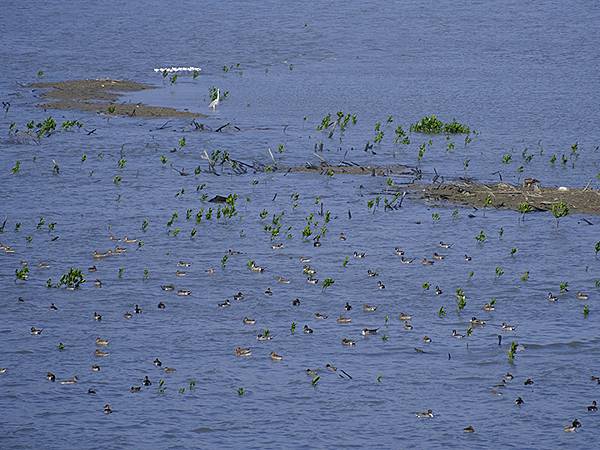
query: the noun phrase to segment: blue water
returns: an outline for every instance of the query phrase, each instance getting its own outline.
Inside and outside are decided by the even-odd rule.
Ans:
[[[447,178],[466,176],[485,181],[515,182],[532,175],[547,185],[598,187],[599,7],[591,2],[429,2],[297,3],[283,6],[278,2],[161,2],[47,3],[4,1],[0,21],[2,35],[0,97],[12,105],[0,118],[0,130],[53,116],[58,121],[79,119],[87,131],[59,132],[37,143],[0,132],[0,222],[7,219],[0,241],[15,248],[14,254],[0,252],[0,318],[1,405],[6,413],[0,428],[0,448],[294,448],[298,447],[471,448],[572,448],[597,446],[598,416],[586,410],[599,391],[590,375],[599,375],[597,261],[598,218],[573,214],[557,222],[547,213],[528,215],[522,223],[515,212],[435,206],[410,196],[397,211],[369,210],[366,203],[385,190],[387,178],[274,173],[209,175],[202,151],[226,150],[237,160],[272,164],[269,148],[280,166],[319,162],[313,150],[323,143],[319,156],[335,164],[343,159],[365,164],[404,164],[421,167],[426,181],[436,172]],[[35,107],[40,93],[24,86],[41,70],[45,81],[106,77],[155,83],[159,89],[128,96],[124,100],[185,108],[209,115],[197,120],[213,130],[228,122],[241,128],[221,133],[192,131],[189,120],[110,118],[74,111],[43,111]],[[449,152],[445,137],[435,137],[420,161],[418,148],[430,138],[412,133],[410,146],[393,145],[393,129],[433,113],[445,120],[457,119],[479,132],[467,146],[460,135]],[[238,193],[236,217],[194,221],[195,215],[214,194]],[[325,114],[339,110],[357,115],[357,125],[331,139],[315,129]],[[318,197],[332,217],[320,248],[300,236],[310,213],[323,226]],[[88,281],[77,291],[45,287],[48,277],[55,283],[71,267],[82,267]],[[173,86],[152,69],[169,65],[200,66],[203,73],[195,80],[182,76]],[[320,282],[331,276],[336,282],[327,289],[307,283],[299,256],[308,256]],[[450,337],[453,329],[465,334],[473,315],[489,322],[464,340]],[[230,93],[214,113],[208,109],[210,86]],[[284,211],[281,235],[273,241],[263,227]],[[386,135],[381,144],[363,152],[379,120]],[[119,245],[128,248],[124,254],[97,261],[91,255]],[[94,357],[97,336],[110,339],[107,358]],[[558,295],[560,282],[568,282],[569,290],[554,304],[545,300],[549,290]],[[187,298],[159,289],[168,282],[193,293]],[[467,295],[467,306],[458,313],[454,292],[461,287]],[[513,340],[524,346],[511,365],[506,354]],[[28,281],[15,281],[15,272],[26,261],[30,269]],[[108,240],[110,234],[143,240],[143,246]],[[153,384],[136,394],[128,391],[148,374]],[[398,245],[416,262],[405,266],[393,252]],[[576,433],[565,433],[562,428],[578,417],[584,426]],[[418,264],[436,251],[447,257],[431,266]],[[351,381],[324,369],[328,362],[352,375]],[[236,358],[235,346],[252,347],[251,358]],[[151,363],[156,357],[177,371],[169,375]],[[262,274],[251,272],[245,264],[252,259],[267,269]],[[411,313],[413,330],[405,331],[399,313]],[[508,370],[515,378],[505,388],[494,388]],[[260,343],[255,336],[267,327],[274,338]],[[414,412],[433,409],[434,419],[417,419]],[[497,311],[487,314],[481,307],[495,297]],[[361,337],[363,327],[380,328],[377,336]],[[306,369],[315,369],[321,377],[315,388]],[[339,314],[353,318],[351,325],[336,324]],[[488,239],[482,246],[473,238],[483,229]],[[518,326],[515,332],[502,332],[502,321]],[[221,260],[230,248],[242,253],[230,256],[222,269]],[[377,304],[377,312],[362,312],[363,303]],[[344,337],[357,341],[354,349],[340,345]],[[589,301],[576,300],[576,291],[589,292]],[[144,313],[123,319],[138,304]],[[271,350],[284,356],[279,363],[268,358]],[[31,326],[45,329],[39,337],[29,334]],[[58,384],[75,374],[77,385]],[[182,178],[169,164],[193,174]],[[254,317],[256,326],[243,325],[244,316]],[[312,336],[300,332],[305,323],[314,329]],[[439,240],[454,244],[449,250],[437,247]],[[238,290],[246,294],[242,302],[231,299]],[[56,384],[45,379],[48,370],[57,375]],[[169,229],[166,224],[176,210],[179,216]],[[187,146],[172,154],[182,136]],[[290,285],[276,282],[278,274],[291,280]],[[284,242],[284,249],[271,250],[272,242]],[[363,260],[351,257],[355,251],[368,253]],[[113,414],[103,415],[104,403],[110,403]],[[176,266],[179,260],[192,262],[188,269]],[[328,315],[327,320],[315,320],[315,311]],[[513,402],[520,395],[526,403],[519,408]],[[101,323],[93,320],[95,310],[103,315]],[[216,306],[228,297],[230,308]],[[18,159],[19,173],[10,172]]]

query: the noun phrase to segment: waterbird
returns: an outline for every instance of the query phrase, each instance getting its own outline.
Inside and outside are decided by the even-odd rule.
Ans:
[[[235,355],[239,357],[247,357],[251,356],[252,353],[250,348],[236,347],[235,350]]]
[[[277,282],[281,284],[290,284],[291,282],[290,280],[282,276],[277,276],[276,279]]]
[[[470,322],[472,326],[485,326],[486,322],[483,320],[475,318],[477,317],[472,317],[472,318],[470,321]]]
[[[342,316],[339,316],[336,320],[337,323],[342,324],[347,324],[351,323],[351,318]]]
[[[352,308],[352,306],[348,303],[350,302],[346,302],[344,306],[344,308],[346,311],[350,311]]]
[[[342,342],[342,345],[352,347],[356,345],[355,341],[352,340],[347,338],[343,338],[341,342]]]
[[[406,264],[411,264],[414,260],[414,258],[410,259],[406,259],[408,258],[401,257],[401,263]]]
[[[435,252],[433,254],[433,259],[442,261],[441,260],[445,259],[445,255],[437,254],[439,253]]]
[[[452,336],[456,338],[460,338],[458,339],[464,338],[464,335],[458,333],[456,329],[452,330]]]
[[[168,285],[161,285],[161,289],[164,291],[173,291],[175,288],[175,286],[171,284],[166,284]]]
[[[361,259],[365,257],[366,257],[366,252],[360,252],[354,251],[353,253],[353,257],[357,259]]]
[[[0,375],[6,373],[7,369],[8,368],[2,367],[0,367]]]
[[[225,308],[230,306],[231,304],[229,300],[227,299],[225,299],[225,301],[217,305],[221,308]]]
[[[218,87],[216,90],[216,98],[210,102],[209,107],[210,108],[214,110],[216,109],[220,102],[220,90]]]
[[[588,406],[587,407],[588,412],[597,412],[598,410],[597,404],[596,400],[594,400],[590,403],[592,404]]]
[[[95,341],[96,345],[101,346],[105,346],[109,345],[109,341],[106,339],[102,339],[104,338],[97,337]]]
[[[520,406],[524,404],[524,400],[519,396],[514,402],[517,406]]]
[[[428,344],[432,342],[431,338],[429,336],[425,335],[425,337],[424,335],[422,339],[423,341],[423,342]]]
[[[240,290],[239,292],[233,295],[233,299],[237,301],[240,301],[244,299],[244,295]]]
[[[376,277],[380,275],[377,272],[373,271],[370,269],[368,269],[367,274],[370,277]]]
[[[470,261],[472,260],[472,257],[466,254],[464,256],[465,261],[469,262]]]
[[[162,370],[164,370],[164,372],[168,374],[173,373],[177,370],[176,369],[171,367],[166,367]]]
[[[112,410],[110,404],[108,404],[108,403],[104,405],[104,409],[103,410],[104,414],[108,414],[107,415],[112,413]]]
[[[507,331],[514,331],[516,330],[516,326],[513,326],[508,324],[504,322],[503,322],[501,326],[502,330]]]
[[[152,383],[148,376],[146,375],[143,381],[142,382],[143,385],[146,386],[150,386]]]
[[[189,262],[179,260],[177,264],[178,267],[190,267],[191,265],[191,263]]]
[[[94,284],[95,287],[97,288],[101,288],[103,284],[101,280],[99,279],[95,279]]]
[[[69,385],[76,384],[78,381],[77,375],[72,377],[61,381],[60,384],[65,385]]]
[[[246,325],[254,325],[256,322],[256,320],[248,317],[244,317],[243,319],[243,323]]]
[[[385,287],[384,283],[380,280],[379,279],[377,283],[378,289],[382,290],[386,288]]]
[[[273,339],[268,330],[265,330],[264,332],[257,335],[257,340],[260,341],[265,341]]]
[[[409,331],[413,329],[413,328],[412,324],[408,321],[405,321],[404,324],[404,329]]]
[[[587,300],[589,299],[589,295],[587,293],[580,291],[578,292],[577,292],[576,296],[578,300]]]
[[[315,377],[317,376],[317,371],[309,368],[308,367],[305,371],[305,372],[308,376]]]
[[[466,427],[462,430],[466,433],[474,433],[475,431],[474,427],[470,425]]]
[[[96,394],[96,390],[92,388],[89,388],[87,392],[90,395],[94,395]]]
[[[295,298],[297,299],[292,300],[292,305],[295,306],[299,306],[300,304],[301,303],[299,298]]]
[[[395,255],[399,256],[403,256],[405,254],[404,250],[399,247],[395,247],[394,251]]]
[[[373,335],[377,334],[378,330],[376,327],[376,329],[372,329],[364,328],[363,330],[362,328],[361,334],[364,336]]]
[[[437,295],[441,295],[443,293],[442,289],[438,286],[436,284],[435,290],[435,294]]]
[[[32,335],[40,335],[42,333],[43,329],[39,328],[31,327],[30,331]]]
[[[547,299],[551,302],[556,302],[558,299],[559,298],[551,293],[553,292],[549,292],[547,296]]]
[[[189,296],[191,295],[191,291],[186,289],[181,289],[177,291],[177,296]]]
[[[88,267],[88,272],[92,273],[97,271],[97,269],[95,265],[94,265],[90,267]]]
[[[158,308],[159,309],[165,309],[166,307],[166,305],[161,301],[160,303],[159,301]]]
[[[98,372],[102,369],[101,368],[100,366],[95,364],[91,366],[91,370],[94,372]]]
[[[495,306],[490,303],[486,303],[483,307],[482,309],[487,312],[490,312],[495,311]]]
[[[156,367],[160,367],[162,366],[162,362],[158,359],[160,358],[156,358],[153,362],[153,363]]]
[[[346,233],[341,232],[339,236],[339,240],[344,241],[348,240],[347,239],[346,235],[344,234]]]
[[[99,321],[103,320],[102,319],[102,316],[96,312],[94,312],[94,320]]]
[[[142,309],[138,306],[140,305],[135,304],[135,308],[134,311],[136,314],[140,314],[142,313]]]
[[[271,352],[270,355],[271,359],[275,361],[280,361],[284,358],[282,356],[274,352]]]
[[[364,304],[363,307],[363,311],[368,312],[374,312],[377,310],[377,306],[375,305],[368,304]]]
[[[177,270],[175,274],[178,277],[183,277],[187,275],[187,272],[181,270]]]
[[[95,356],[98,357],[107,357],[109,354],[109,352],[103,351],[99,349],[96,349],[95,352]]]
[[[307,278],[307,282],[310,284],[314,284],[314,285],[318,284],[319,279],[313,278],[312,276]]]
[[[131,319],[133,316],[134,315],[130,312],[128,311],[124,313],[123,317],[127,320]]]
[[[328,318],[328,316],[322,313],[318,312],[317,311],[314,315],[315,318],[320,320],[324,320]]]
[[[276,244],[272,244],[271,247],[273,250],[282,249],[284,248],[284,244],[282,243],[274,243]]]
[[[402,321],[410,321],[412,318],[413,317],[409,314],[402,312],[401,312],[399,316],[399,320]]]
[[[433,265],[434,263],[434,261],[430,260],[425,257],[423,259],[422,257],[421,264],[424,265]]]
[[[264,294],[268,296],[272,296],[273,294],[273,293],[270,287],[268,287],[264,292]]]
[[[52,310],[58,310],[58,307],[53,303],[51,303],[50,308]]]
[[[439,247],[447,249],[451,248],[453,244],[445,243],[442,241],[441,241],[438,243]]]
[[[565,432],[576,432],[577,428],[579,428],[582,426],[580,421],[578,419],[574,419],[572,423],[571,424],[566,426],[563,428]]]
[[[53,382],[55,382],[56,378],[55,374],[54,374],[51,372],[47,372],[46,378],[50,381]]]
[[[417,412],[415,413],[416,417],[421,418],[433,418],[434,416],[433,411],[430,409],[426,410],[428,411]]]
[[[534,383],[533,379],[529,378],[527,378],[524,383],[524,385],[533,385]]]
[[[131,386],[130,388],[130,392],[133,393],[140,392],[141,390],[141,386]]]

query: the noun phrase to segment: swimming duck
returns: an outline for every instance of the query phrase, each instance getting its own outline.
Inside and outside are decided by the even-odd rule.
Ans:
[[[524,400],[519,396],[514,402],[517,406],[520,406],[524,404]]]
[[[112,410],[110,404],[109,405],[108,403],[104,405],[103,413],[107,415],[112,413]]]
[[[395,247],[394,251],[395,255],[399,256],[403,256],[405,254],[404,250],[399,247]]]
[[[251,356],[252,353],[250,348],[236,347],[235,350],[235,355],[239,357],[247,357]]]
[[[136,393],[141,391],[141,386],[131,386],[130,388],[130,392],[132,393]]]
[[[588,413],[589,412],[597,412],[598,410],[597,403],[595,400],[591,402],[591,405],[587,406]]]
[[[470,261],[472,260],[472,257],[466,254],[464,256],[465,261],[469,262]]]
[[[547,296],[547,299],[551,302],[556,302],[558,299],[559,298],[551,293],[553,292],[549,292]]]
[[[94,282],[94,286],[97,288],[101,288],[103,284],[101,280],[100,279],[96,279]]]
[[[361,259],[365,257],[366,257],[366,252],[359,252],[355,251],[353,254],[353,257],[357,259]]]
[[[413,317],[409,314],[401,312],[399,316],[399,320],[402,321],[410,321],[412,318]]]
[[[96,394],[96,390],[92,388],[89,388],[87,392],[90,395],[94,395]]]
[[[363,311],[368,312],[374,312],[377,310],[377,306],[376,305],[364,304],[363,307]]]
[[[347,239],[346,235],[342,232],[341,232],[339,236],[339,240],[342,241],[346,241]]]
[[[162,370],[164,370],[164,372],[168,374],[176,372],[176,369],[171,367],[166,367]]]
[[[587,293],[580,291],[578,292],[577,292],[576,296],[578,300],[587,300],[589,299],[589,295]]]
[[[94,312],[94,320],[99,321],[103,320],[102,319],[102,316],[96,312]]]
[[[315,318],[320,320],[324,320],[328,318],[328,316],[319,312],[316,312],[314,315]]]
[[[265,269],[263,267],[256,265],[253,261],[251,265],[250,264],[250,269],[254,272],[260,273],[264,272]]]
[[[309,266],[310,265],[305,265],[303,268],[303,273],[307,275],[312,276],[316,274],[316,270]]]
[[[96,349],[95,352],[95,356],[98,357],[105,357],[109,355],[109,352],[103,351],[99,349]]]
[[[256,320],[248,317],[244,317],[243,319],[243,323],[246,325],[252,325],[256,324]]]
[[[103,339],[99,337],[97,337],[95,341],[96,345],[101,346],[105,346],[109,345],[109,341],[107,339]]]
[[[591,379],[592,381],[596,381],[598,385],[599,383],[600,385],[600,377],[596,376],[593,376],[592,374]]]
[[[305,370],[306,375],[313,377],[316,377],[317,375],[317,371],[309,368]]]
[[[177,270],[175,273],[176,276],[179,277],[183,277],[187,275],[187,272],[181,270]]]
[[[508,324],[504,322],[503,322],[501,326],[503,331],[514,331],[516,330],[516,326],[513,326]]]
[[[130,312],[128,311],[124,313],[123,317],[127,320],[131,319],[133,316],[134,315]]]
[[[346,311],[350,311],[352,308],[352,306],[348,303],[350,302],[346,302],[344,306],[344,308]]]
[[[421,418],[433,418],[434,416],[433,411],[430,409],[426,410],[428,411],[418,412],[415,413],[416,417]]]
[[[162,366],[162,362],[158,359],[160,358],[156,358],[153,362],[153,363],[156,367],[160,367]]]
[[[244,295],[241,291],[233,295],[233,299],[237,301],[240,301],[244,299]]]
[[[438,243],[439,247],[447,249],[451,248],[453,244],[445,243],[442,241],[441,241]]]
[[[347,317],[339,316],[336,320],[337,323],[342,324],[347,324],[351,323],[351,318]]]
[[[580,421],[578,419],[574,419],[572,423],[571,424],[566,426],[563,428],[565,432],[576,432],[577,428],[579,428],[582,426]]]
[[[385,287],[384,283],[380,280],[377,283],[377,285],[378,289],[382,290],[386,288]]]
[[[280,361],[284,358],[282,356],[274,352],[271,352],[270,355],[271,359],[275,361]]]
[[[146,386],[150,386],[152,383],[148,376],[146,375],[143,381],[142,382],[143,385]]]
[[[131,239],[127,237],[129,236],[124,236],[124,238],[122,240],[124,243],[131,244],[137,243],[139,241],[136,239]]]
[[[32,335],[40,335],[42,333],[43,329],[39,328],[31,327],[31,329],[30,330]]]
[[[265,341],[273,339],[270,333],[269,330],[264,330],[263,333],[257,335],[257,340],[260,341]]]
[[[380,275],[376,272],[369,269],[368,268],[367,275],[370,277],[376,277]]]
[[[38,263],[38,268],[42,269],[46,269],[50,267],[50,264],[46,262],[43,261]]]
[[[270,287],[268,287],[264,292],[264,294],[268,296],[272,296],[273,294],[273,293]]]
[[[471,326],[485,326],[486,324],[487,323],[483,320],[475,318],[477,317],[472,317],[472,318],[470,321]]]
[[[54,382],[55,382],[56,378],[55,374],[54,374],[51,372],[47,372],[47,376],[46,376],[49,381]]]
[[[100,259],[108,257],[112,255],[112,250],[108,250],[105,252],[99,252],[96,250],[95,250],[92,255],[94,259]]]
[[[474,433],[475,431],[474,427],[470,425],[466,427],[462,430],[466,433]]]
[[[533,385],[534,383],[533,379],[529,378],[527,378],[524,383],[524,385]]]
[[[229,300],[227,299],[225,299],[225,301],[217,305],[221,308],[225,308],[230,306],[231,304]]]
[[[114,252],[117,254],[121,254],[126,252],[126,248],[120,247],[118,246],[116,247]]]
[[[495,306],[490,303],[486,303],[483,307],[482,309],[487,312],[490,312],[495,311]]]
[[[213,268],[209,268],[205,270],[205,274],[206,273],[210,275],[212,275],[217,271]]]
[[[274,250],[282,249],[284,248],[284,244],[282,243],[274,243],[276,244],[272,244],[271,247]]]
[[[316,247],[320,247],[322,245],[320,241],[321,240],[316,239],[313,243],[313,246]]]
[[[51,303],[50,308],[52,310],[56,310],[54,311],[58,310],[58,307],[53,303]]]
[[[186,267],[186,268],[191,266],[191,263],[184,261],[178,261],[177,266],[180,267]]]
[[[177,296],[190,296],[191,294],[191,290],[181,289],[177,291]]]
[[[410,259],[406,259],[408,258],[401,257],[401,263],[406,264],[411,264],[414,260],[414,258]]]
[[[292,303],[293,306],[299,306],[301,303],[299,298],[297,298],[293,300]]]
[[[78,380],[77,376],[73,376],[72,378],[66,379],[61,381],[60,384],[65,385],[70,385],[75,384],[79,381]]]
[[[158,307],[158,309],[165,309],[166,307],[166,306],[163,302],[159,302]]]
[[[176,287],[172,284],[169,284],[165,285],[161,285],[161,289],[164,291],[173,291],[175,288]]]
[[[437,254],[439,253],[435,252],[433,254],[433,259],[442,261],[441,260],[445,259],[445,255]]]
[[[404,329],[409,331],[413,329],[413,328],[412,324],[408,321],[405,321],[404,324]]]
[[[364,336],[373,335],[377,334],[378,330],[379,329],[372,329],[364,328],[361,332],[362,335]]]
[[[434,263],[434,261],[428,259],[424,257],[423,259],[422,257],[421,264],[424,265],[433,265]]]
[[[425,335],[422,339],[424,343],[427,343],[428,344],[432,342],[431,338],[429,336]]]
[[[138,306],[140,305],[135,304],[135,308],[134,310],[135,314],[140,314],[142,313],[142,309]]]
[[[341,342],[343,344],[341,345],[352,347],[356,345],[355,341],[352,340],[347,338],[343,338]]]
[[[314,331],[309,326],[305,324],[303,328],[303,332],[306,334],[312,334]]]
[[[301,263],[307,263],[311,261],[311,258],[307,257],[301,256],[299,259]]]
[[[308,283],[311,284],[315,285],[318,284],[319,280],[315,278],[311,277],[308,277],[307,280]]]
[[[290,284],[291,282],[290,280],[282,276],[277,276],[276,279],[277,282],[281,284]]]
[[[436,285],[435,290],[435,294],[437,295],[441,295],[443,292],[440,287]]]
[[[91,368],[92,371],[94,372],[98,372],[102,369],[101,368],[99,365],[92,365]]]
[[[458,333],[456,329],[452,330],[452,336],[459,339],[466,337],[463,335]]]

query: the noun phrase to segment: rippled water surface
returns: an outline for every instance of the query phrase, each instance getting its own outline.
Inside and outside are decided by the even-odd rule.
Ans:
[[[5,412],[0,429],[0,448],[294,448],[298,447],[471,448],[596,448],[600,417],[585,408],[600,395],[591,375],[600,375],[598,263],[593,247],[599,238],[598,217],[573,214],[556,222],[549,213],[528,214],[523,222],[516,212],[433,205],[409,195],[398,210],[384,211],[386,177],[287,173],[210,174],[201,155],[221,148],[240,161],[272,164],[269,148],[280,167],[346,160],[361,164],[404,164],[421,168],[425,182],[437,173],[448,180],[461,176],[518,183],[529,175],[548,185],[598,187],[600,82],[598,76],[600,7],[592,2],[353,2],[326,4],[321,2],[63,2],[57,3],[4,1],[0,21],[2,33],[0,95],[11,107],[0,115],[0,221],[6,220],[0,240],[16,253],[0,252],[0,368],[0,404]],[[199,111],[207,131],[193,131],[188,120],[118,118],[73,111],[43,111],[36,107],[40,92],[27,87],[41,69],[45,81],[106,77],[131,79],[157,85],[159,89],[128,95],[123,100]],[[448,121],[454,118],[478,131],[467,145],[462,134],[449,139],[410,133],[411,145],[393,144],[394,129],[433,113]],[[7,131],[12,122],[22,129],[51,115],[59,122],[78,119],[83,129],[56,133],[39,141],[12,138]],[[357,124],[330,139],[316,128],[328,111],[357,114]],[[75,291],[45,287],[49,277],[55,284],[70,267],[81,267],[88,281]],[[199,78],[181,76],[174,85],[152,69],[170,65],[202,67]],[[217,206],[206,199],[237,193],[236,216],[216,218]],[[319,248],[301,236],[309,215],[327,230]],[[207,108],[212,85],[230,93],[214,112]],[[488,322],[463,339],[452,338],[452,329],[466,335],[473,315]],[[385,136],[370,152],[363,151],[379,120]],[[300,257],[310,257],[319,285],[308,284]],[[110,340],[107,358],[94,357],[96,336]],[[126,253],[95,261],[91,252],[126,247]],[[265,229],[280,212],[282,227],[275,239]],[[187,298],[160,289],[167,283],[192,292]],[[418,263],[435,252],[447,256],[430,267]],[[557,295],[562,281],[569,289],[553,304],[546,299],[549,290]],[[466,295],[466,307],[458,312],[455,291],[460,287]],[[393,248],[400,246],[414,263],[402,265]],[[575,434],[562,431],[576,417],[584,424]],[[213,218],[196,223],[196,213],[213,207]],[[235,357],[236,346],[251,347],[251,358]],[[14,281],[26,261],[30,270],[27,281]],[[520,344],[513,363],[507,359],[511,341]],[[143,244],[110,241],[110,235],[141,240]],[[406,330],[399,313],[411,314],[413,330]],[[417,419],[414,412],[433,409],[433,419]],[[247,270],[250,259],[266,269],[262,274]],[[273,340],[258,342],[255,336],[268,328]],[[503,387],[496,386],[508,371],[515,377]],[[147,375],[153,384],[131,394]],[[360,336],[364,328],[379,328],[377,336]],[[80,382],[71,386],[58,382],[76,375]],[[380,207],[369,209],[366,203],[380,195]],[[502,321],[516,326],[516,332],[501,331]],[[342,337],[356,341],[355,348],[341,346]],[[307,367],[321,376],[313,387]],[[335,323],[338,316],[352,317],[349,325]],[[577,300],[577,291],[589,292],[589,301]],[[228,122],[240,128],[211,131]],[[474,239],[482,230],[488,239],[482,245]],[[376,312],[363,312],[364,303],[377,305]],[[495,312],[481,310],[494,297]],[[427,149],[421,161],[416,157],[423,142]],[[137,304],[144,311],[126,320]],[[271,361],[272,350],[283,356],[283,361]],[[330,288],[322,289],[325,278],[336,280]],[[246,316],[256,319],[256,325],[243,325]],[[239,290],[246,295],[241,302],[232,298]],[[54,384],[45,378],[48,371],[57,375]],[[30,327],[43,328],[41,335],[31,335]],[[192,173],[181,177],[171,166]],[[102,414],[107,402],[114,413]],[[232,306],[218,308],[228,298]],[[302,333],[305,323],[314,333]]]

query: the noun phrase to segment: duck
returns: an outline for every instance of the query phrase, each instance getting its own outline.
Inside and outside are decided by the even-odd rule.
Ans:
[[[168,284],[166,285],[162,285],[160,286],[163,291],[173,291],[175,288],[176,287],[172,284]]]
[[[272,296],[273,294],[273,293],[270,287],[268,287],[264,292],[264,294],[268,296]]]
[[[533,379],[532,378],[528,378],[524,381],[524,385],[533,385],[534,383]]]
[[[308,277],[307,279],[307,283],[315,285],[318,284],[319,280],[315,278],[311,277]]]
[[[164,304],[161,300],[161,302],[159,302],[158,307],[158,309],[165,309],[166,307],[165,302]]]
[[[398,256],[403,256],[405,254],[404,250],[399,247],[395,247],[394,250],[394,254]]]
[[[270,356],[273,361],[280,361],[284,358],[282,356],[274,352],[272,352],[271,351]]]
[[[190,296],[191,294],[191,290],[181,289],[177,291],[177,296]]]
[[[466,427],[462,430],[466,433],[474,433],[475,431],[474,427],[470,425]]]
[[[442,241],[441,240],[438,244],[438,246],[442,248],[447,249],[451,248],[453,245],[454,244],[445,243]]]
[[[162,366],[162,362],[158,359],[160,358],[156,358],[153,362],[153,363],[156,367],[160,367]]]
[[[305,368],[305,372],[307,376],[316,377],[318,375],[316,370],[314,369],[307,368],[306,370]]]
[[[366,252],[360,252],[354,251],[353,253],[353,257],[357,259],[361,259],[366,257]]]
[[[348,303],[350,302],[346,302],[344,306],[344,310],[347,311],[348,311],[352,310],[352,306]]]
[[[294,298],[296,299],[292,300],[292,305],[295,306],[300,306],[301,302],[299,298]]]
[[[124,236],[124,238],[122,240],[124,243],[131,244],[137,243],[139,241],[136,239],[132,239],[127,237],[129,236]]]
[[[105,357],[109,356],[109,352],[103,351],[99,349],[96,349],[95,352],[95,356],[98,357]]]
[[[576,296],[578,300],[587,300],[589,299],[589,295],[587,293],[580,291],[578,292],[577,292]]]
[[[380,279],[377,283],[377,285],[378,289],[382,290],[385,289],[385,285]]]
[[[339,240],[342,241],[346,241],[347,239],[347,237],[344,232],[340,232],[339,236]]]
[[[166,367],[162,370],[164,370],[164,372],[168,374],[176,372],[176,369],[171,367]]]
[[[101,368],[99,365],[92,365],[91,368],[92,371],[94,372],[98,372],[102,369]]]
[[[123,317],[127,320],[131,319],[133,316],[134,315],[130,312],[128,311],[124,313]]]
[[[177,270],[175,273],[176,276],[179,277],[183,277],[187,275],[187,272],[181,270]]]
[[[179,260],[177,264],[178,267],[186,267],[186,268],[191,266],[191,263],[189,262]]]
[[[102,319],[102,315],[101,315],[96,312],[94,312],[94,320],[99,321],[103,320]]]
[[[141,391],[141,386],[131,386],[130,388],[130,392],[132,393],[136,393]]]
[[[440,261],[445,259],[445,255],[437,254],[439,253],[435,252],[433,254],[433,259],[438,260]]]
[[[380,275],[377,272],[373,271],[370,269],[367,270],[367,275],[370,277],[376,277]]]
[[[102,288],[103,283],[102,282],[100,279],[95,279],[94,284],[95,287],[98,288]]]
[[[434,416],[433,411],[430,409],[426,410],[428,411],[417,412],[415,413],[416,417],[421,418],[433,418]]]
[[[352,340],[347,338],[343,338],[341,341],[342,345],[350,347],[352,347],[356,345],[355,341]]]
[[[272,338],[272,337],[268,330],[266,330],[262,333],[257,335],[257,340],[260,341],[264,341],[271,340]]]
[[[322,245],[320,241],[320,239],[319,241],[318,239],[314,241],[313,244],[314,247],[320,247]]]
[[[432,342],[431,338],[429,336],[425,335],[425,337],[424,335],[422,339],[423,341],[423,342],[428,344]]]
[[[408,321],[405,321],[404,324],[404,329],[409,331],[413,329],[413,328],[412,324]]]
[[[75,384],[78,382],[78,378],[77,376],[73,376],[73,377],[61,381],[60,384],[63,385],[70,385]]]
[[[466,254],[464,256],[465,261],[468,262],[472,260],[472,257]]]
[[[597,412],[598,410],[597,404],[596,400],[595,400],[591,402],[591,405],[587,406],[588,413],[589,412]]]
[[[142,309],[140,308],[138,304],[135,304],[135,308],[134,310],[135,314],[140,314],[142,313]]]
[[[368,312],[374,312],[377,310],[377,306],[375,305],[368,304],[364,304],[363,307],[363,311]]]
[[[501,326],[502,330],[505,331],[514,331],[516,330],[516,326],[513,326],[508,324],[504,322],[503,322]]]
[[[40,335],[44,329],[40,328],[31,327],[30,331],[32,335]]]
[[[112,255],[112,250],[108,250],[105,252],[99,252],[96,250],[95,250],[92,255],[94,259],[100,259],[108,257]]]
[[[423,259],[422,257],[421,264],[424,265],[433,265],[434,263],[434,261],[428,259],[424,257]]]
[[[53,382],[55,382],[56,378],[55,374],[51,372],[47,372],[46,378],[50,381]]]
[[[87,392],[89,396],[90,395],[94,395],[96,394],[96,390],[92,388],[89,388]]]
[[[405,264],[409,264],[413,263],[414,259],[415,258],[410,259],[412,258],[407,258],[401,257],[401,263]]]
[[[233,295],[233,299],[236,301],[240,301],[244,299],[244,295],[241,291]]]
[[[495,307],[494,305],[490,303],[486,303],[483,307],[482,309],[487,312],[491,312],[495,311]]]
[[[337,323],[340,324],[347,324],[351,323],[351,318],[342,316],[339,316],[336,320]]]
[[[126,248],[117,246],[115,249],[114,253],[118,254],[122,254],[126,252]]]
[[[441,295],[443,293],[442,289],[438,286],[436,284],[435,290],[435,294],[437,295]]]
[[[456,329],[452,330],[452,336],[456,338],[461,339],[465,337],[464,335],[458,333]]]
[[[107,415],[112,413],[112,410],[110,404],[109,405],[108,403],[104,405],[103,413]]]
[[[556,302],[558,299],[559,298],[551,293],[553,292],[549,292],[547,296],[548,301],[552,302]]]
[[[290,284],[291,282],[290,280],[282,276],[277,276],[276,279],[277,282],[281,284]]]
[[[303,268],[303,273],[307,275],[311,276],[316,274],[316,270],[309,266],[310,265],[305,265]]]
[[[409,321],[412,319],[412,315],[402,312],[401,312],[399,316],[399,320],[402,321]]]
[[[103,339],[99,337],[97,337],[95,341],[96,345],[101,346],[107,346],[109,345],[109,341],[107,339]]]
[[[572,423],[571,424],[566,426],[563,428],[565,432],[576,432],[577,428],[579,428],[582,426],[580,421],[578,419],[574,419]]]
[[[513,380],[514,376],[509,372],[508,372],[504,375],[503,379],[505,382],[509,382]]]
[[[282,249],[284,248],[284,244],[282,243],[274,243],[276,244],[272,244],[271,247],[274,250]]]
[[[152,385],[152,383],[148,376],[146,375],[143,380],[142,383],[145,387]]]
[[[303,332],[306,334],[312,334],[314,331],[309,326],[305,324],[303,328]]]
[[[477,317],[472,317],[472,318],[470,321],[471,326],[485,326],[486,324],[487,323],[483,320],[475,318]]]
[[[246,325],[254,325],[256,324],[256,320],[248,317],[244,317],[243,319],[243,323]]]
[[[307,263],[311,261],[311,258],[303,256],[299,256],[301,257],[299,259],[301,263]]]
[[[231,304],[229,300],[227,299],[225,299],[225,301],[221,303],[218,304],[218,307],[223,308],[229,307]]]
[[[328,316],[322,313],[318,312],[317,311],[314,315],[315,318],[321,320],[325,320],[329,317]]]
[[[215,269],[211,267],[211,268],[206,269],[205,272],[206,273],[209,275],[213,275],[216,271]]]
[[[364,328],[363,330],[362,328],[361,334],[364,336],[373,335],[377,334],[378,330],[376,327],[376,329],[372,329]]]
[[[235,355],[239,357],[247,357],[251,356],[252,353],[250,348],[236,347],[235,350]]]
[[[517,406],[520,406],[524,404],[524,400],[519,396],[514,402]]]
[[[51,303],[50,308],[50,309],[55,311],[59,309],[58,308],[54,303]]]

